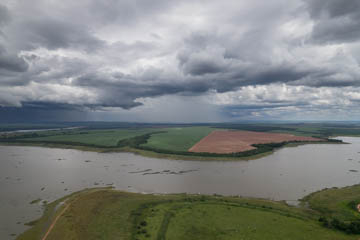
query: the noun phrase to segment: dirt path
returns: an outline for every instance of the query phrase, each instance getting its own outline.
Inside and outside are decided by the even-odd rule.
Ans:
[[[49,228],[46,233],[42,239],[42,240],[46,240],[51,231],[54,227],[59,218],[63,215],[65,211],[69,208],[70,204],[67,204],[66,206],[54,220],[51,224]]]

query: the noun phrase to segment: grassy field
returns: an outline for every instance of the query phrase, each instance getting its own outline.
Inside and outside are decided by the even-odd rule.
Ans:
[[[309,205],[311,208],[315,209],[320,212],[325,216],[338,219],[347,221],[356,220],[360,220],[360,214],[356,209],[356,205],[360,203],[360,185],[355,185],[350,187],[340,188],[333,188],[327,189],[317,192],[311,194],[304,199]]]
[[[335,234],[322,228],[316,223],[297,218],[285,216],[268,211],[247,208],[240,206],[236,207],[236,204],[203,204],[199,203],[192,206],[178,206],[183,208],[176,211],[168,226],[164,239],[217,239],[265,239],[269,240],[288,239],[331,239]]]
[[[161,131],[165,131],[164,133],[154,134],[148,139],[147,143],[142,145],[148,147],[158,149],[163,149],[175,151],[186,151],[199,141],[206,136],[215,129],[210,127],[180,127],[178,128],[171,128],[161,129]]]
[[[282,203],[265,200],[214,196],[188,195],[181,194],[175,195],[147,195],[123,192],[107,189],[91,189],[76,193],[47,205],[43,218],[32,223],[33,227],[18,237],[19,240],[33,240],[42,238],[55,218],[59,216],[47,239],[55,240],[60,239],[127,239],[131,240],[152,239],[158,240],[167,239],[175,240],[200,239],[250,239],[254,240],[273,239],[295,240],[299,239],[329,239],[333,240],[358,239],[359,235],[351,235],[324,227],[317,219],[317,213],[303,208],[290,207]],[[60,202],[64,203],[58,208]]]
[[[359,124],[349,123],[340,123],[336,124],[328,123],[285,123],[281,124],[259,123],[257,124],[217,124],[214,126],[221,128],[235,129],[239,130],[258,131],[264,132],[287,133],[292,134],[300,136],[308,136],[325,138],[333,136],[360,136],[360,128]]]
[[[304,204],[317,211],[322,215],[321,222],[326,226],[330,228],[338,229],[350,233],[355,233],[360,234],[360,214],[357,209],[357,205],[360,204],[360,185],[355,185],[350,187],[340,188],[335,188],[327,189],[317,192],[313,193],[309,195],[303,199]]]
[[[35,137],[20,139],[18,140],[23,140],[31,142],[52,142],[67,143],[65,142],[74,143],[90,144],[92,145],[99,146],[114,147],[117,145],[118,141],[143,135],[155,131],[154,129],[148,128],[145,129],[142,128],[138,129],[119,129],[97,130],[84,130],[62,131],[52,131],[53,135],[47,136],[41,136],[41,134],[45,135],[49,135],[49,132],[42,133],[38,133],[41,137]]]

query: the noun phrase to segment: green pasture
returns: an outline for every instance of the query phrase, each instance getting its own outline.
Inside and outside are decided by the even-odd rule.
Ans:
[[[140,145],[156,149],[162,149],[176,151],[186,151],[203,138],[216,129],[209,127],[203,127],[187,127],[169,128],[159,129],[159,131],[164,131],[164,133],[153,134],[148,140],[146,144]]]
[[[23,140],[31,142],[49,142],[70,143],[74,143],[87,144],[99,146],[115,147],[117,145],[118,141],[143,135],[155,131],[154,129],[148,128],[142,129],[119,129],[97,130],[87,130],[65,131],[61,132],[57,131],[53,131],[54,135],[46,136],[35,137],[20,139],[18,140]],[[42,134],[47,134],[45,133],[39,133]]]
[[[47,205],[44,215],[39,220],[32,222],[32,227],[16,239],[23,240],[30,240],[41,239],[59,213],[67,206],[66,211],[61,215],[48,236],[50,240],[75,239],[107,239],[139,240],[152,239],[156,240],[219,239],[234,240],[242,239],[261,240],[266,239],[273,240],[299,240],[306,239],[329,240],[358,239],[359,235],[349,234],[325,227],[317,220],[319,216],[317,212],[301,208],[291,207],[279,202],[258,199],[212,196],[179,194],[173,195],[155,195],[130,193],[107,189],[93,189],[80,192],[54,202]]]

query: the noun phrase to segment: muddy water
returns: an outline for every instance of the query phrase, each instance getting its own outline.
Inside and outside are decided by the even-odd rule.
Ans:
[[[316,144],[282,149],[269,156],[260,159],[248,161],[219,162],[183,161],[147,158],[128,153],[101,153],[85,152],[74,150],[26,147],[0,146],[0,239],[15,239],[11,234],[19,234],[27,228],[22,224],[41,216],[42,210],[41,203],[29,204],[36,199],[51,201],[78,190],[89,187],[98,187],[112,185],[118,189],[135,192],[154,193],[178,193],[182,192],[210,194],[237,195],[267,198],[292,202],[314,191],[329,187],[338,187],[356,184],[360,182],[360,138],[354,138],[344,137],[343,140],[352,144],[337,145],[327,144]]]

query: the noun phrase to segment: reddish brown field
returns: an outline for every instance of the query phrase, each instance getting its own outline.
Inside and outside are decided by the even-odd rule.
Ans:
[[[281,142],[298,141],[308,142],[309,141],[322,141],[322,139],[315,138],[311,137],[297,136],[289,134],[275,133],[258,132],[246,131],[231,131],[217,130],[219,131],[214,131],[202,139],[192,147],[188,150],[191,152],[198,152],[221,153],[228,153],[241,152],[254,149],[256,148],[250,145],[254,144],[277,143]]]

